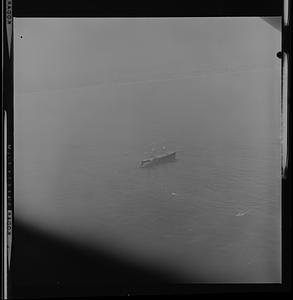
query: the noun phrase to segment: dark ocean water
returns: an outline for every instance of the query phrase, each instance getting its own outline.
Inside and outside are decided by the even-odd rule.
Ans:
[[[16,218],[25,222],[93,246],[103,244],[109,251],[130,257],[135,261],[143,260],[181,273],[185,282],[191,282],[200,275],[205,282],[281,282],[281,203],[279,98],[279,87],[270,71],[261,69],[255,71],[157,82],[121,83],[64,90],[19,94],[15,96],[16,123],[15,130],[15,206]],[[177,151],[177,161],[147,169],[139,168],[139,161],[155,153],[160,153],[163,147]]]

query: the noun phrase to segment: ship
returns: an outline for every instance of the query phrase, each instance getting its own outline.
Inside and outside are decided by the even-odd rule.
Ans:
[[[140,167],[144,168],[147,167],[153,166],[164,163],[170,162],[174,162],[176,159],[176,151],[170,151],[163,154],[157,155],[153,157],[146,159],[142,160],[140,163]]]

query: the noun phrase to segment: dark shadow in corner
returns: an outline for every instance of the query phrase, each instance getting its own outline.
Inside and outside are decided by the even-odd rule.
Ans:
[[[120,259],[109,254],[105,250],[91,249],[86,246],[78,245],[54,236],[42,232],[38,230],[16,222],[15,227],[14,236],[12,268],[11,287],[11,294],[12,298],[26,298],[67,297],[73,296],[86,297],[105,295],[126,295],[141,286],[144,290],[148,287],[155,287],[182,283],[183,279],[161,268],[155,269],[146,265],[144,262],[128,262],[127,259]]]

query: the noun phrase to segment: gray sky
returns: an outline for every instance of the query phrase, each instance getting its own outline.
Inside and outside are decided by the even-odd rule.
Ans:
[[[43,19],[16,18],[14,23],[15,83],[16,92],[27,92],[54,89],[62,89],[73,88],[91,85],[151,80],[167,80],[171,77],[182,76],[197,76],[202,73],[221,72],[235,69],[240,70],[269,67],[278,62],[275,58],[276,52],[280,50],[280,32],[260,18],[186,18],[104,19]]]

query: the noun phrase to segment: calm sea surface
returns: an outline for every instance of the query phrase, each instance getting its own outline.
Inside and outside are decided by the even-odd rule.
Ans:
[[[267,69],[233,74],[218,74],[209,77],[189,78],[156,82],[120,83],[63,90],[15,94],[15,179],[16,183],[15,198],[16,219],[94,246],[103,244],[109,251],[169,268],[182,275],[185,282],[191,282],[200,275],[204,282],[280,282],[281,205],[279,99],[279,86]],[[177,151],[177,161],[147,169],[139,168],[139,161],[161,151],[163,147]]]

